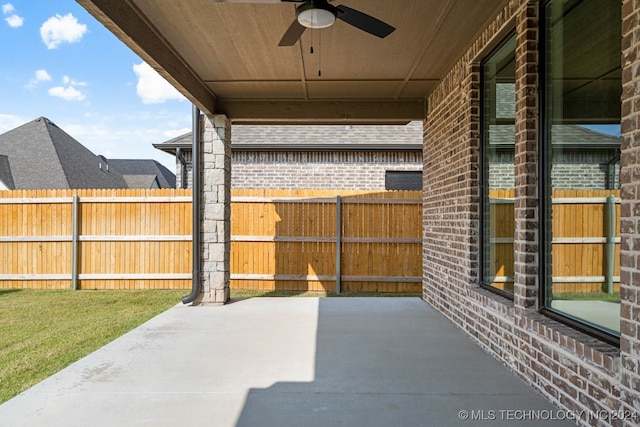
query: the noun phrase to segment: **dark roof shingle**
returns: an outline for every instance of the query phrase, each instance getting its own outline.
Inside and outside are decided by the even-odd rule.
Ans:
[[[104,160],[93,153],[45,117],[41,117],[0,135],[0,154],[7,156],[16,189],[94,188],[128,188],[127,184],[121,174],[116,170],[112,168],[108,170],[103,166]]]
[[[12,175],[10,166],[8,161],[8,157],[5,155],[0,155],[0,180],[7,188],[11,190],[15,188]]]
[[[175,188],[176,184],[176,178],[174,174],[163,165],[156,161],[151,159],[108,159],[109,163],[119,171],[125,178],[128,183],[130,188],[151,188],[145,186],[147,182],[150,186],[154,180],[149,181],[149,177],[157,177],[159,188]],[[147,178],[135,179],[130,178],[137,175]]]

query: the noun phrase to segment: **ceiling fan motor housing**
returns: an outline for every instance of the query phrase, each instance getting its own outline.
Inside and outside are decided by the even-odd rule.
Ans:
[[[305,27],[318,29],[321,28],[327,28],[334,24],[337,16],[337,12],[334,7],[330,6],[326,0],[310,1],[301,5],[296,8],[296,14],[298,22]]]

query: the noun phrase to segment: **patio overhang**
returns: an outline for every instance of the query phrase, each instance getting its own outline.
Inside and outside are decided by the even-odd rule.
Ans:
[[[384,39],[370,35],[339,20],[330,28],[306,31],[294,46],[278,47],[280,39],[295,17],[296,3],[273,0],[185,0],[178,2],[147,0],[76,0],[87,10],[206,114],[225,114],[233,123],[254,124],[398,124],[425,118],[427,97],[485,25],[505,4],[506,0],[426,0],[418,2],[411,0],[346,0],[333,2],[364,12],[386,22],[397,29]]]

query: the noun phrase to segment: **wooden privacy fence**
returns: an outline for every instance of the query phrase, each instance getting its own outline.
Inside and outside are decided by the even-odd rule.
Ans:
[[[232,201],[231,288],[271,290],[366,292],[420,292],[422,279],[421,228],[422,202],[420,191],[380,192],[376,193],[321,190],[234,190]]]
[[[191,285],[191,190],[58,190],[0,191],[0,258],[2,265],[0,272],[0,288],[67,289],[189,289]]]
[[[553,292],[618,292],[620,279],[620,190],[554,190],[552,196],[552,251],[551,255]],[[493,286],[513,290],[513,272],[514,194],[513,190],[491,190],[490,195],[490,217],[496,219],[490,243],[494,245],[494,257],[491,261],[492,272],[495,276]]]
[[[45,190],[41,191],[0,191],[0,288],[71,289],[189,289],[191,285],[191,190]],[[421,292],[421,195],[420,191],[367,193],[363,192],[253,190],[234,190],[232,199],[231,286],[237,289],[398,292]]]

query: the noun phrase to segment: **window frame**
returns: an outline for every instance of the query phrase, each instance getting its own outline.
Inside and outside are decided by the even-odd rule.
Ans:
[[[421,170],[416,171],[402,170],[385,170],[385,190],[392,191],[422,191],[423,187],[423,171]],[[400,182],[404,184],[408,182],[413,184],[412,178],[413,179],[420,183],[419,188],[414,188],[410,189],[404,188],[389,188],[391,183]],[[407,180],[406,179],[397,181],[389,178],[394,175],[397,177],[403,176],[406,177],[411,177],[411,179]]]
[[[620,336],[612,334],[600,328],[593,326],[583,319],[579,319],[551,307],[551,297],[548,284],[552,277],[546,277],[552,268],[546,265],[552,262],[551,255],[552,248],[551,223],[552,218],[548,211],[552,208],[551,197],[553,190],[550,177],[547,177],[548,161],[552,152],[551,142],[548,137],[547,127],[549,123],[547,105],[549,100],[547,86],[547,23],[548,17],[546,11],[548,5],[557,0],[545,0],[539,4],[539,19],[538,29],[539,33],[538,58],[538,111],[538,142],[538,185],[539,203],[538,208],[539,228],[538,232],[539,240],[538,250],[539,256],[538,275],[538,312],[550,318],[597,339],[620,348]]]
[[[516,37],[517,33],[514,27],[485,55],[480,63],[480,97],[479,104],[480,130],[479,175],[478,173],[480,194],[479,195],[479,213],[478,218],[480,230],[478,234],[479,250],[479,255],[478,259],[479,263],[478,274],[480,287],[511,301],[514,301],[514,292],[510,292],[496,287],[489,284],[485,275],[485,259],[487,244],[487,237],[485,234],[485,221],[487,216],[485,208],[489,198],[488,193],[489,189],[488,178],[488,165],[486,162],[488,148],[485,139],[487,132],[485,117],[486,110],[485,103],[485,66],[490,59],[514,38]],[[515,137],[514,139],[514,152],[515,150]]]

